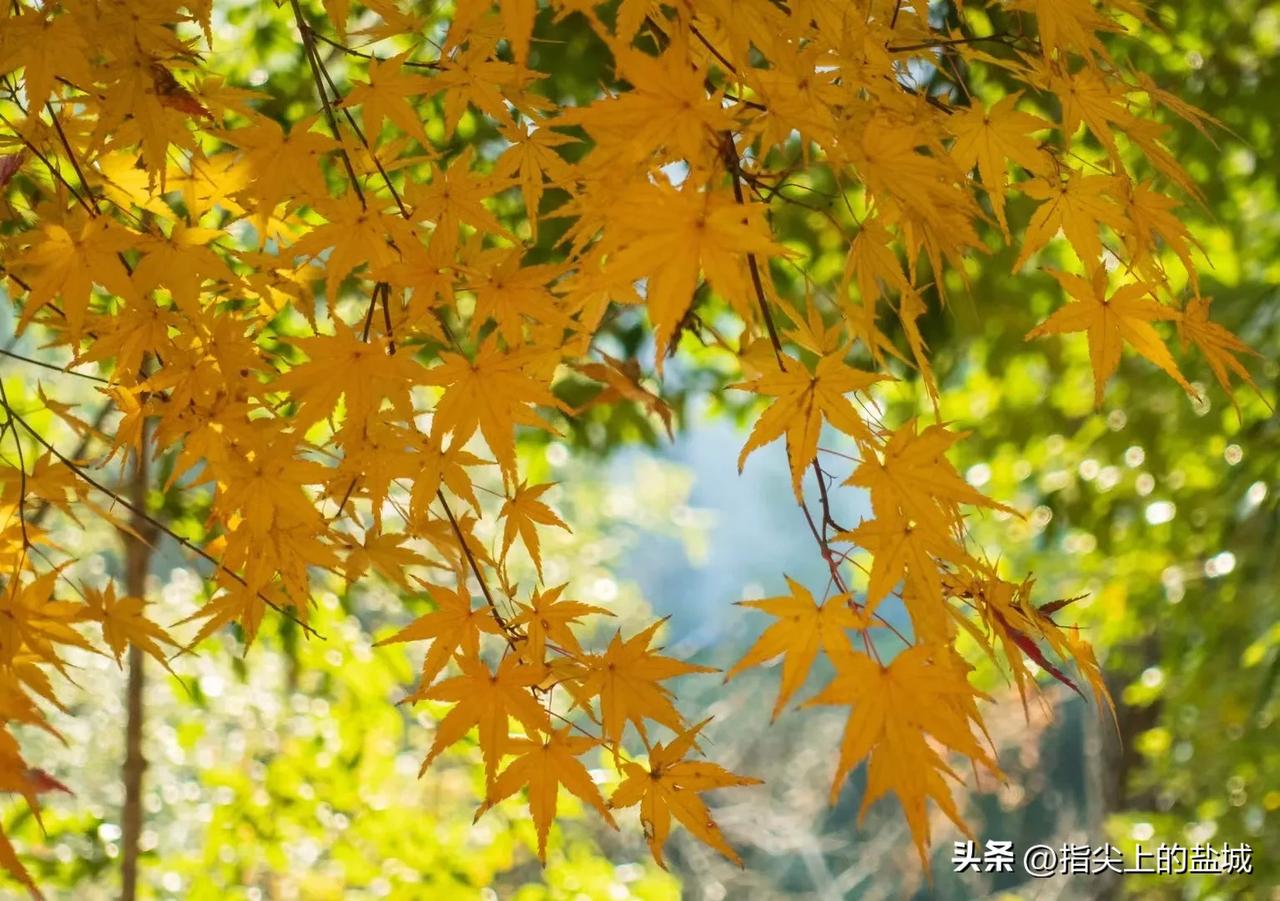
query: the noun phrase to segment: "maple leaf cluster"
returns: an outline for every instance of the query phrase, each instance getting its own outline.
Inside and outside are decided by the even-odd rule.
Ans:
[[[4,399],[5,435],[21,457],[0,495],[0,790],[38,794],[11,728],[49,728],[37,702],[59,703],[48,673],[64,671],[64,648],[99,649],[80,624],[95,623],[116,659],[130,643],[163,661],[176,640],[112,585],[72,585],[42,524],[45,514],[112,516],[111,461],[170,457],[174,486],[209,497],[201,541],[158,527],[211,566],[192,646],[232,622],[252,641],[268,609],[306,625],[315,572],[388,579],[427,611],[384,641],[426,643],[420,681],[406,701],[453,704],[437,725],[423,768],[475,731],[486,777],[481,811],[525,791],[543,857],[561,787],[613,822],[612,810],[636,805],[657,861],[674,820],[736,860],[699,793],[754,782],[704,760],[666,681],[706,669],[658,653],[658,622],[595,651],[582,646],[583,622],[609,613],[542,582],[540,533],[568,527],[525,473],[515,439],[524,430],[554,433],[595,406],[633,405],[671,429],[660,385],[666,359],[699,340],[726,354],[743,375],[734,387],[763,402],[740,459],[782,438],[796,495],[831,577],[820,600],[806,586],[749,605],[778,618],[728,676],[783,656],[778,715],[822,653],[837,675],[808,702],[849,708],[831,796],[853,768],[868,760],[867,804],[895,793],[923,858],[929,843],[928,801],[962,823],[949,787],[952,753],[998,773],[956,639],[962,630],[1006,662],[1024,696],[1038,668],[1075,687],[1051,656],[1074,662],[1101,698],[1106,693],[1089,645],[1053,619],[1064,602],[1033,603],[1031,580],[1012,581],[971,548],[965,518],[978,510],[1013,512],[967,485],[946,458],[963,433],[936,421],[882,422],[876,385],[916,373],[936,412],[939,389],[918,320],[943,301],[942,274],[981,252],[987,225],[1019,249],[1015,270],[1052,245],[1073,270],[1054,273],[1072,299],[1028,335],[1086,332],[1099,400],[1127,345],[1192,391],[1156,325],[1170,322],[1228,388],[1249,348],[1209,319],[1179,203],[1197,193],[1166,144],[1162,114],[1214,122],[1109,56],[1106,42],[1143,27],[1136,3],[1077,0],[966,2],[955,26],[937,26],[922,6],[895,0],[506,1],[459,3],[436,43],[432,15],[394,0],[288,2],[277,11],[296,35],[315,99],[301,117],[265,113],[267,97],[218,75],[220,55],[254,51],[213,44],[210,0],[18,1],[0,12],[0,178],[7,219],[0,262],[20,324],[102,374],[105,432],[53,397],[44,400],[86,443],[69,454]],[[606,84],[592,103],[566,104],[544,87],[555,60],[536,34],[572,16],[609,59]],[[846,251],[844,270],[822,277],[782,242],[774,220],[791,207],[808,207]],[[653,356],[621,360],[607,338],[612,321],[633,306],[648,314]],[[872,513],[849,530],[833,522],[829,494],[846,487],[869,493]],[[607,800],[581,761],[603,750],[619,762],[623,779]],[[852,439],[858,458],[843,479],[821,454],[830,429]],[[570,377],[596,384],[595,398],[572,407],[558,390]],[[29,874],[0,833],[0,863],[34,891]],[[883,614],[890,597],[904,603],[912,628],[904,635]],[[537,579],[522,591],[510,567],[527,557]],[[1027,222],[1016,221],[1012,195],[1035,205]],[[501,546],[486,547],[481,524],[495,525]]]

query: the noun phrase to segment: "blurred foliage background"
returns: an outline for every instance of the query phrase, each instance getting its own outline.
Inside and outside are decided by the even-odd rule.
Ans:
[[[144,873],[154,898],[724,898],[729,897],[906,898],[1028,897],[1275,898],[1280,879],[1280,590],[1275,553],[1280,544],[1280,426],[1270,412],[1280,375],[1280,164],[1275,147],[1280,8],[1266,0],[1181,0],[1150,5],[1161,31],[1111,46],[1118,59],[1222,120],[1209,138],[1177,120],[1171,144],[1206,198],[1188,214],[1208,262],[1201,275],[1216,318],[1264,354],[1252,367],[1267,399],[1239,390],[1236,411],[1204,372],[1188,372],[1211,400],[1198,406],[1151,366],[1127,358],[1096,412],[1083,336],[1025,344],[1022,336],[1060,302],[1054,281],[1033,268],[1015,275],[1005,249],[970,262],[967,288],[952,274],[951,305],[924,324],[944,392],[943,417],[974,433],[952,459],[974,485],[1030,514],[1000,528],[1020,541],[991,548],[1015,571],[1034,571],[1043,597],[1086,596],[1072,608],[1100,653],[1118,705],[1117,722],[1058,686],[1025,713],[1001,673],[981,668],[976,677],[998,698],[989,715],[1010,783],[983,787],[965,801],[980,839],[1133,844],[1249,842],[1255,875],[1056,879],[1021,885],[1022,874],[952,874],[951,833],[940,823],[931,883],[921,877],[898,813],[881,804],[857,827],[858,776],[833,808],[825,795],[842,722],[818,709],[793,714],[769,729],[761,698],[773,692],[770,674],[685,680],[680,697],[689,716],[717,715],[708,739],[722,764],[768,781],[715,814],[748,863],[743,871],[685,841],[671,847],[671,874],[653,866],[634,827],[615,834],[584,818],[554,831],[551,863],[542,871],[532,851],[532,828],[512,801],[474,826],[470,819],[481,778],[478,757],[462,754],[421,780],[416,772],[432,718],[390,705],[417,665],[401,647],[371,647],[417,611],[422,600],[368,576],[352,587],[337,582],[317,598],[319,643],[274,622],[248,653],[231,632],[172,663],[178,677],[150,680]],[[736,659],[761,626],[731,602],[780,590],[781,573],[818,573],[789,494],[781,447],[761,454],[739,480],[733,466],[742,437],[724,360],[687,337],[683,364],[669,368],[664,390],[689,430],[674,443],[639,413],[595,411],[560,443],[534,436],[522,451],[561,485],[554,500],[578,531],[549,537],[547,583],[569,581],[582,600],[610,605],[623,627],[649,604],[671,616],[669,647],[721,667]],[[0,810],[39,883],[54,897],[107,898],[117,890],[123,678],[112,660],[76,658],[78,691],[59,723],[68,746],[36,736],[41,764],[77,792],[48,800],[43,835],[19,803]],[[215,3],[215,50],[244,45],[253,52],[212,55],[230,82],[263,91],[262,108],[294,116],[315,106],[293,27],[273,4],[242,0]],[[532,65],[549,73],[548,93],[584,102],[593,97],[602,53],[572,21],[542,24]],[[202,588],[189,563],[169,549],[150,576],[160,621],[178,620]],[[823,215],[793,207],[777,218],[785,240],[818,267],[843,265],[843,249],[826,240]],[[60,536],[92,574],[120,568],[111,528],[66,526]],[[614,352],[645,359],[643,321],[620,315],[613,325]],[[39,406],[31,372],[4,363],[5,390]],[[895,420],[922,404],[910,382],[885,395]],[[150,505],[177,524],[201,514],[158,492]],[[496,139],[465,120],[454,140],[485,146]],[[341,84],[344,58],[337,50],[326,63]],[[975,522],[979,539],[997,535]]]

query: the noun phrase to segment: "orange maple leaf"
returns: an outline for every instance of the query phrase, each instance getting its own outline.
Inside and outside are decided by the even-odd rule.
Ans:
[[[0,827],[0,865],[21,884],[25,887],[33,899],[39,901],[44,897],[36,885],[29,872],[22,863],[3,829]]]

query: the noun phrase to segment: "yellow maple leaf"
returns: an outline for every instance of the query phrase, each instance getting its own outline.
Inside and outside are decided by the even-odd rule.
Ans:
[[[1181,318],[1177,310],[1163,305],[1151,297],[1151,288],[1143,282],[1127,283],[1108,295],[1106,270],[1100,266],[1094,269],[1091,279],[1054,270],[1049,271],[1074,299],[1028,333],[1027,340],[1046,335],[1086,331],[1095,386],[1095,404],[1100,407],[1105,384],[1118,367],[1123,344],[1127,343],[1141,355],[1169,374],[1188,394],[1197,395],[1193,387],[1183,378],[1166,345],[1150,323],[1158,321],[1175,321]]]
[[[1018,184],[1019,189],[1029,197],[1043,201],[1034,213],[1025,233],[1019,255],[1013,266],[1015,272],[1061,230],[1084,265],[1090,268],[1095,266],[1103,250],[1098,227],[1104,223],[1118,234],[1124,234],[1129,226],[1121,208],[1113,199],[1114,178],[1107,175],[1086,175],[1069,170],[1063,178],[1039,178]]]
[[[1047,83],[1057,95],[1062,105],[1062,132],[1068,139],[1073,136],[1083,121],[1091,132],[1101,141],[1115,160],[1120,160],[1113,125],[1130,132],[1141,127],[1142,121],[1131,112],[1131,104],[1127,97],[1127,88],[1102,75],[1097,70],[1087,67],[1076,72],[1066,72],[1051,66]]]
[[[497,634],[501,631],[487,606],[472,607],[470,596],[461,591],[418,580],[436,608],[419,617],[391,636],[378,641],[375,646],[404,642],[430,640],[432,644],[425,656],[421,670],[421,690],[426,689],[456,654],[471,659],[478,658],[480,634]]]
[[[220,571],[218,575],[221,590],[213,594],[209,601],[191,616],[181,621],[183,623],[200,619],[204,620],[198,632],[185,647],[191,649],[217,631],[232,622],[238,623],[245,633],[246,644],[251,644],[256,636],[267,608],[267,599],[282,609],[288,602],[278,585],[259,586],[256,590],[229,577]]]
[[[331,305],[340,300],[340,284],[353,270],[366,265],[374,277],[401,259],[398,247],[410,245],[414,240],[404,219],[397,213],[369,206],[351,190],[337,199],[316,201],[315,210],[326,219],[325,223],[312,229],[294,243],[290,250],[295,256],[316,257],[327,251],[324,262],[328,300]]]
[[[479,511],[480,505],[472,486],[472,480],[464,467],[493,463],[466,451],[457,442],[447,449],[442,449],[440,433],[432,432],[418,437],[415,443],[411,472],[413,482],[410,503],[410,517],[415,523],[426,520],[429,505],[434,503],[442,486],[446,487],[456,495],[469,503],[473,509]]]
[[[430,143],[425,131],[421,115],[408,100],[412,97],[435,90],[429,79],[405,70],[409,55],[405,53],[386,60],[372,59],[369,64],[367,83],[354,83],[343,102],[344,107],[360,106],[364,123],[364,131],[369,141],[376,145],[385,120],[389,120],[402,131],[418,140],[425,147]]]
[[[663,183],[640,185],[617,198],[609,212],[606,247],[613,251],[607,260],[609,278],[627,280],[646,279],[645,299],[653,325],[659,371],[677,330],[691,306],[700,275],[744,317],[750,319],[756,302],[747,277],[747,255],[773,256],[783,250],[771,241],[760,204],[747,206],[737,203],[730,192],[701,190],[688,179],[679,189]]]
[[[477,818],[490,808],[522,788],[527,787],[529,808],[538,839],[538,852],[545,865],[547,839],[551,823],[555,816],[559,788],[563,786],[598,811],[609,825],[618,828],[590,774],[578,757],[600,743],[589,736],[570,735],[571,726],[567,725],[562,728],[529,738],[508,738],[505,752],[516,757],[489,787],[485,803],[476,814]]]
[[[89,65],[92,57],[82,26],[82,17],[73,15],[50,15],[50,10],[12,7],[21,13],[5,19],[3,38],[0,42],[0,75],[5,75],[19,68],[24,69],[22,82],[27,106],[38,111],[49,99],[58,78],[67,78],[79,84],[91,84],[94,79]]]
[[[880,218],[876,217],[865,221],[850,245],[845,265],[843,279],[845,286],[851,281],[856,281],[863,305],[868,310],[874,312],[876,299],[894,292],[908,290],[910,286],[900,260],[893,248],[894,238]]]
[[[118,296],[132,297],[136,292],[119,254],[132,246],[135,237],[124,227],[105,217],[91,217],[78,209],[70,214],[64,222],[46,222],[39,231],[27,237],[27,248],[16,262],[16,268],[31,285],[20,321],[20,328],[24,328],[40,309],[59,300],[71,338],[78,340],[88,313],[91,293],[95,284]]]
[[[698,672],[715,672],[714,668],[686,663],[657,653],[648,644],[665,621],[665,617],[625,641],[617,631],[604,653],[584,657],[585,671],[580,681],[565,685],[584,708],[592,698],[599,698],[605,741],[616,749],[621,740],[626,723],[631,722],[643,738],[647,739],[646,718],[679,732],[684,729],[684,721],[672,702],[672,691],[658,683],[667,679]]]
[[[556,486],[554,482],[530,487],[522,481],[511,497],[505,500],[498,517],[504,520],[502,554],[504,558],[518,534],[535,565],[540,580],[542,575],[540,545],[537,529],[538,524],[558,527],[570,532],[569,527],[548,505],[539,499],[547,491]]]
[[[851,594],[836,594],[819,605],[806,587],[786,576],[792,594],[738,603],[765,612],[777,618],[725,676],[726,682],[747,669],[785,654],[779,691],[771,716],[776,719],[785,704],[804,683],[821,647],[830,658],[850,650],[847,629],[865,630],[871,626],[870,618],[860,610],[853,609]]]
[[[523,66],[528,61],[529,45],[533,30],[538,5],[536,0],[499,0],[499,8],[503,24],[503,33],[508,40],[517,64]]]
[[[494,175],[501,178],[517,177],[519,181],[532,234],[536,240],[538,232],[540,202],[544,192],[544,180],[570,191],[574,186],[575,172],[568,162],[557,153],[555,148],[574,141],[571,137],[553,130],[548,122],[535,121],[523,126],[502,124],[499,128],[512,145],[494,162]]]
[[[1188,303],[1177,320],[1178,333],[1183,347],[1193,343],[1204,356],[1213,374],[1223,389],[1232,399],[1232,403],[1236,405],[1231,386],[1231,374],[1237,376],[1257,392],[1259,388],[1248,370],[1239,360],[1238,355],[1246,354],[1256,356],[1260,354],[1227,329],[1209,319],[1210,298],[1196,297]]]
[[[447,168],[435,170],[430,183],[412,182],[405,192],[405,200],[412,206],[415,220],[430,220],[436,225],[430,236],[430,247],[442,253],[451,252],[458,246],[460,227],[465,224],[490,237],[499,236],[515,240],[509,231],[485,205],[494,192],[494,180],[471,169],[474,154],[469,148],[452,161]]]
[[[945,638],[946,609],[940,560],[963,568],[975,564],[956,539],[925,524],[920,524],[894,510],[876,518],[865,520],[850,532],[838,532],[832,540],[847,541],[874,554],[865,599],[867,612],[873,612],[900,582],[916,633],[931,639]]]
[[[905,814],[923,864],[927,866],[931,829],[925,803],[931,798],[963,832],[967,832],[943,775],[955,775],[926,739],[930,737],[998,775],[996,763],[975,737],[974,729],[982,726],[974,699],[978,694],[967,684],[966,667],[950,649],[922,644],[905,649],[886,666],[857,651],[836,659],[837,673],[831,684],[805,705],[851,705],[851,709],[842,740],[839,761],[829,796],[833,805],[850,771],[870,755],[867,786],[860,809],[859,820],[874,802],[891,790],[897,795]]]
[[[1009,0],[1008,7],[1032,14],[1037,24],[1041,49],[1046,57],[1073,53],[1083,56],[1096,55],[1105,60],[1111,59],[1096,32],[1124,32],[1123,26],[1107,17],[1089,0]]]
[[[223,234],[220,230],[187,227],[179,223],[174,225],[167,236],[151,234],[135,245],[145,253],[134,269],[133,280],[138,290],[144,294],[162,285],[169,290],[174,300],[181,308],[192,309],[198,302],[205,280],[219,281],[234,285],[236,280],[228,266],[209,245]]]
[[[898,312],[898,317],[910,350],[936,414],[940,414],[939,406],[940,398],[936,380],[928,357],[927,346],[919,327],[918,319],[927,312],[927,307],[920,292],[913,287],[901,292]]]
[[[1174,199],[1158,192],[1149,184],[1132,184],[1123,180],[1121,184],[1125,215],[1134,227],[1120,235],[1135,267],[1141,272],[1153,272],[1162,278],[1163,270],[1159,261],[1160,242],[1175,253],[1181,261],[1189,279],[1193,291],[1198,291],[1199,280],[1196,268],[1191,257],[1191,246],[1204,250],[1191,235],[1187,226],[1175,212],[1179,205]]]
[[[347,539],[348,552],[345,562],[345,576],[348,586],[358,580],[370,567],[389,581],[407,591],[409,587],[406,575],[408,567],[427,563],[426,559],[410,548],[402,546],[411,536],[398,533],[366,533],[361,540]]]
[[[166,654],[161,644],[178,645],[164,629],[144,615],[144,599],[131,596],[117,597],[114,582],[108,582],[105,591],[90,585],[81,586],[84,599],[89,608],[89,617],[101,624],[104,639],[120,665],[125,650],[131,643],[161,663],[166,669],[170,669]]]
[[[215,470],[223,509],[238,510],[243,518],[242,527],[246,534],[262,536],[275,526],[281,528],[297,523],[316,524],[318,514],[303,485],[323,483],[326,469],[314,460],[295,458],[296,446],[286,443],[269,443],[265,431],[260,429],[245,436],[233,455]]]
[[[616,809],[640,804],[640,816],[654,860],[665,869],[662,850],[670,831],[672,816],[698,838],[741,866],[741,858],[728,843],[698,793],[719,788],[760,784],[761,780],[735,774],[714,763],[685,759],[694,746],[698,734],[708,719],[687,730],[676,730],[680,733],[668,744],[656,744],[650,749],[648,766],[633,762],[623,763],[624,780],[610,797],[609,806]]]
[[[443,92],[444,119],[447,128],[451,133],[470,104],[499,122],[510,125],[513,121],[507,102],[509,94],[517,83],[529,80],[528,72],[511,63],[492,58],[484,41],[458,52],[437,66],[433,79],[437,88]],[[468,3],[462,9],[481,5]]]
[[[456,658],[461,674],[424,688],[407,697],[406,701],[428,700],[453,702],[456,706],[437,724],[435,738],[420,770],[424,772],[445,749],[462,739],[471,728],[477,727],[480,750],[484,761],[487,784],[493,782],[497,767],[509,740],[509,716],[516,719],[531,733],[550,731],[549,716],[530,690],[542,680],[544,667],[529,664],[514,654],[508,654],[494,672],[476,657],[461,655]]]
[[[296,345],[308,358],[277,378],[272,387],[289,393],[299,404],[297,422],[304,428],[332,414],[340,398],[345,398],[347,420],[362,427],[377,416],[384,400],[390,404],[398,416],[409,418],[413,417],[412,388],[426,377],[427,371],[408,354],[389,353],[387,341],[382,338],[364,342],[347,323],[334,319],[334,335],[320,335],[299,339]]]
[[[733,126],[733,117],[715,93],[708,94],[705,71],[690,62],[689,34],[682,30],[672,33],[661,54],[656,57],[630,46],[630,38],[609,41],[618,73],[634,86],[632,90],[597,100],[586,107],[563,109],[556,122],[583,126],[597,144],[591,155],[594,164],[611,168],[629,165],[651,152],[651,148],[664,148],[669,159],[683,159],[696,168],[717,155],[716,144],[707,136],[720,134]]]
[[[350,7],[350,0],[321,0],[327,17],[337,33],[340,39],[345,41],[347,37],[347,25]]]
[[[870,492],[872,509],[878,517],[900,514],[944,537],[961,524],[959,504],[989,507],[1011,513],[1016,512],[1008,507],[991,501],[963,480],[944,454],[967,434],[950,431],[940,424],[933,424],[918,432],[917,422],[913,420],[892,431],[882,450],[871,453],[864,452],[863,458],[846,483],[865,488]]]
[[[432,428],[434,434],[451,433],[453,446],[460,447],[479,429],[507,480],[514,483],[516,470],[515,429],[518,425],[531,426],[555,433],[554,428],[533,409],[534,405],[558,408],[562,406],[548,387],[548,379],[537,374],[539,363],[550,355],[539,348],[504,352],[492,335],[482,343],[473,361],[453,352],[442,352],[440,364],[428,370],[422,378],[423,384],[444,386],[445,390],[436,407]]]
[[[97,337],[80,356],[82,360],[103,362],[114,360],[117,380],[129,380],[142,371],[141,364],[148,350],[165,346],[170,329],[179,329],[182,322],[173,309],[162,308],[150,299],[134,297],[123,302],[112,316],[90,317],[91,326]],[[119,390],[130,390],[121,386]],[[104,392],[114,390],[108,387]]]
[[[581,657],[585,653],[572,629],[582,617],[593,614],[608,616],[613,616],[612,612],[604,608],[577,601],[561,598],[566,586],[562,585],[543,591],[534,590],[529,604],[519,604],[519,614],[509,621],[512,627],[524,627],[527,656],[535,663],[542,662],[549,640],[558,650]]]
[[[1078,625],[1065,630],[1066,647],[1092,689],[1095,698],[1106,705],[1112,716],[1117,732],[1120,728],[1114,702],[1105,680],[1105,676],[1091,645],[1080,636]]]
[[[805,472],[816,456],[821,429],[824,421],[856,439],[869,439],[872,433],[846,395],[865,390],[877,382],[891,378],[887,375],[854,369],[843,361],[843,351],[821,357],[812,373],[798,360],[788,355],[764,364],[765,371],[749,381],[730,386],[776,399],[757,421],[739,456],[738,465],[740,473],[749,455],[757,449],[785,435],[794,493],[797,498],[802,498],[801,482]]]
[[[86,618],[87,612],[82,604],[56,600],[54,590],[61,566],[24,582],[11,577],[0,590],[0,616],[6,624],[0,632],[0,662],[9,662],[23,649],[65,674],[66,668],[58,653],[58,645],[75,647],[92,652],[94,647],[72,626]]]
[[[1050,158],[1028,134],[1049,128],[1051,123],[1037,116],[1015,109],[1021,94],[1015,93],[1006,96],[990,107],[977,100],[949,120],[948,125],[956,139],[951,148],[952,157],[968,173],[976,164],[1002,231],[1009,237],[1009,230],[1004,211],[1008,161],[1012,161],[1034,174],[1043,174],[1049,169]]]
[[[315,116],[296,122],[286,131],[279,123],[267,116],[256,116],[250,125],[220,133],[219,137],[241,150],[242,187],[235,192],[250,208],[269,215],[283,199],[298,197],[326,197],[328,193],[320,163],[324,156],[338,146],[333,139],[311,130],[315,122]]]
[[[473,336],[478,336],[485,325],[491,320],[497,323],[499,336],[511,347],[523,342],[526,323],[545,323],[564,328],[570,325],[569,317],[560,307],[559,298],[547,287],[565,270],[563,266],[527,264],[523,248],[485,249],[466,260],[465,269],[471,276],[464,287],[475,294],[476,305],[471,328]]]

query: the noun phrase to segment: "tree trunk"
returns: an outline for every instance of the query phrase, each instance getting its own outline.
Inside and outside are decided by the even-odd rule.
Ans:
[[[125,795],[122,816],[122,901],[135,901],[137,894],[138,859],[140,838],[142,827],[142,802],[143,778],[146,762],[142,752],[142,738],[144,711],[143,697],[144,683],[144,655],[137,647],[130,647],[128,654],[126,749],[123,770]]]
[[[125,756],[123,766],[124,800],[121,818],[122,838],[122,901],[135,901],[137,896],[139,847],[143,818],[142,798],[144,773],[146,765],[142,747],[144,716],[145,656],[139,648],[131,646],[128,652],[128,678],[126,696]],[[146,582],[156,530],[142,515],[134,514],[129,525],[136,534],[122,533],[124,549],[124,589],[128,596],[145,598]],[[144,431],[143,447],[137,452],[130,487],[130,499],[137,510],[145,510],[148,478]]]

